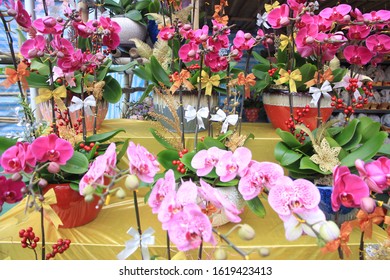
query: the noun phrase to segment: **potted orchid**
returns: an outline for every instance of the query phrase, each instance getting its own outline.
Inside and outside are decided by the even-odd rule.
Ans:
[[[257,90],[268,92],[270,88],[281,88],[294,95],[303,92],[309,92],[307,100],[302,105],[320,109],[326,103],[326,107],[343,109],[349,117],[354,109],[360,108],[367,102],[367,98],[373,94],[371,79],[362,75],[361,67],[369,63],[377,64],[382,60],[388,49],[384,48],[384,42],[389,39],[383,28],[388,24],[390,12],[385,10],[363,13],[347,4],[321,9],[317,2],[290,0],[280,6],[274,5],[259,18],[258,24],[263,28],[258,31],[266,50],[269,61],[260,56],[255,56],[260,63],[254,67],[254,73],[260,80],[257,84]],[[339,60],[341,56],[351,65],[348,70],[341,70]],[[288,130],[288,116],[278,122],[277,127]],[[264,95],[265,104],[272,99],[276,100],[271,105],[276,105],[277,95],[268,93]],[[279,35],[275,35],[267,31],[269,27],[283,32]],[[325,121],[331,114],[324,115],[318,110],[317,117]],[[343,92],[347,93],[339,103],[331,101],[331,96],[340,99]],[[310,123],[311,129],[319,126],[319,121]],[[267,113],[271,114],[271,107],[266,105]],[[292,106],[295,111],[298,104],[296,100]],[[316,117],[310,113],[307,117]],[[275,57],[272,56],[274,46]],[[299,115],[294,111],[294,116]],[[287,108],[287,114],[291,113]],[[290,105],[290,101],[285,102]]]

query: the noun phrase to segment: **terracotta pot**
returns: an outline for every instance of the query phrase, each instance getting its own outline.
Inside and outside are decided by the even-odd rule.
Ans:
[[[246,119],[249,122],[256,122],[258,120],[259,116],[260,108],[245,108],[244,111]]]
[[[285,121],[289,120],[290,114],[289,95],[281,92],[264,92],[263,95],[263,102],[265,110],[269,120],[275,128],[279,128],[287,131],[289,130]],[[315,129],[317,125],[317,119],[318,111],[317,107],[309,103],[312,99],[311,95],[301,94],[293,95],[293,111],[295,116],[298,109],[303,109],[306,105],[310,105],[309,111],[303,118],[304,124],[309,125],[311,130]],[[332,100],[321,99],[321,115],[323,122],[327,121],[330,117],[334,109],[330,104]]]
[[[49,184],[45,189],[44,193],[53,188],[56,195],[57,203],[51,205],[52,209],[57,213],[63,224],[60,228],[71,228],[81,226],[86,224],[94,220],[98,215],[102,207],[96,207],[100,198],[96,195],[94,201],[90,202],[86,202],[83,197],[76,191],[70,188],[70,184],[64,183],[66,184]]]

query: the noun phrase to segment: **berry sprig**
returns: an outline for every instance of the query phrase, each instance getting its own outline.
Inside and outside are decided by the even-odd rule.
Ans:
[[[277,69],[278,68],[271,68],[273,69],[269,69],[268,72],[268,73],[270,76],[271,77],[274,75]]]
[[[84,143],[83,142],[79,144],[79,152],[86,153],[87,151],[87,153],[91,151],[94,148],[95,144],[94,142],[88,143],[90,144]],[[95,151],[94,156],[96,156],[99,154],[97,153],[99,152]],[[99,147],[98,144],[97,146],[96,144],[96,151]]]
[[[303,109],[297,109],[296,112],[295,116],[289,118],[285,123],[290,132],[296,137],[296,139],[302,143],[305,141],[307,135],[304,131],[297,132],[296,125],[304,124],[303,123],[303,119],[305,116],[309,111],[310,106],[306,105]],[[310,125],[308,124],[305,126],[310,129]]]
[[[185,174],[187,170],[185,167],[185,165],[179,160],[173,160],[172,163],[173,165],[177,165],[177,171],[183,174]],[[184,154],[188,153],[188,150],[187,149],[183,149],[183,150],[179,152],[179,158],[182,158]]]
[[[61,238],[56,241],[58,242],[52,245],[52,249],[53,249],[51,253],[47,253],[46,256],[46,260],[48,260],[55,257],[56,254],[61,254],[67,250],[70,246],[71,242],[69,239],[61,239]]]
[[[32,249],[35,251],[36,246],[37,248],[37,244],[40,240],[40,239],[37,235],[36,237],[32,227],[28,227],[27,229],[21,229],[19,232],[19,236],[21,239],[21,244],[22,248],[27,248]]]

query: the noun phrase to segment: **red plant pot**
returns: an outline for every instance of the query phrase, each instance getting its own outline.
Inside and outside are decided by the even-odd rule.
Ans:
[[[246,108],[244,111],[246,119],[249,122],[255,122],[257,121],[259,116],[260,108]]]
[[[286,131],[290,131],[285,122],[290,118],[290,108],[289,104],[288,95],[284,94],[272,93],[265,93],[263,97],[263,101],[265,110],[268,118],[271,123],[275,128],[279,128]],[[309,126],[311,130],[315,129],[317,126],[318,112],[318,108],[310,104],[311,96],[297,96],[293,95],[293,112],[296,117],[298,109],[302,110],[306,105],[310,105],[309,111],[301,118],[304,124]],[[330,104],[330,100],[322,100],[321,107],[320,109],[322,121],[325,122],[330,118],[334,109]]]
[[[71,228],[81,226],[86,224],[94,220],[98,215],[102,207],[96,207],[100,198],[97,195],[92,202],[86,202],[83,197],[76,191],[72,189],[69,184],[65,183],[66,184],[49,184],[45,189],[44,193],[53,188],[56,195],[57,203],[50,205],[57,214],[61,220],[63,224],[58,227],[63,228]]]

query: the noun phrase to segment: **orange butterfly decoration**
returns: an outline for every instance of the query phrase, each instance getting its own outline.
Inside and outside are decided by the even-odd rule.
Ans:
[[[237,83],[239,85],[244,85],[245,94],[245,98],[250,98],[250,86],[254,86],[256,84],[255,77],[253,73],[251,73],[246,76],[245,76],[243,72],[242,72],[238,74]]]
[[[341,227],[340,230],[340,234],[339,238],[336,239],[327,243],[321,250],[324,253],[332,252],[336,251],[340,246],[342,248],[341,249],[346,256],[349,257],[351,253],[351,250],[348,245],[349,239],[349,237],[353,229],[351,222],[344,222]]]
[[[20,62],[16,70],[12,68],[6,68],[5,70],[5,74],[7,78],[1,85],[7,88],[8,88],[12,85],[20,81],[24,90],[28,90],[28,81],[27,83],[26,77],[30,77],[30,71],[27,70],[27,66],[24,62]]]
[[[175,72],[171,77],[172,77],[173,84],[170,89],[171,94],[174,94],[177,89],[179,89],[179,87],[183,85],[184,86],[189,90],[195,89],[194,88],[194,86],[188,80],[191,76],[190,72],[187,70],[183,70],[179,73]]]
[[[314,85],[318,84],[322,84],[326,81],[332,82],[334,78],[334,76],[331,69],[329,67],[323,74],[318,71],[315,72],[313,79],[312,79],[305,83],[305,84],[307,87],[308,88]]]
[[[385,218],[385,215],[382,207],[376,207],[374,212],[370,214],[368,214],[360,209],[356,216],[357,220],[352,221],[354,226],[359,226],[361,231],[364,232],[364,237],[367,238],[371,238],[372,234],[373,224],[377,224],[377,225],[383,222]]]

